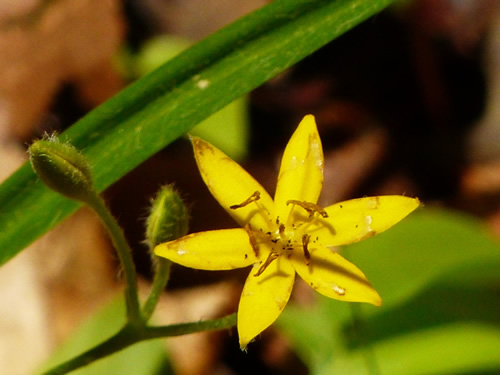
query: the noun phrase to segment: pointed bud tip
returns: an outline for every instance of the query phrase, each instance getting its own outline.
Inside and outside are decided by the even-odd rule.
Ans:
[[[171,241],[187,234],[188,228],[189,216],[188,211],[177,191],[170,185],[161,188],[156,197],[152,202],[151,212],[147,220],[146,227],[146,238],[149,244],[152,248],[161,243]]]

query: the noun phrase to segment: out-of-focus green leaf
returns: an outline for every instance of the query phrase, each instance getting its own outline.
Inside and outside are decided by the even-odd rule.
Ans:
[[[190,47],[193,43],[185,38],[169,35],[162,35],[149,40],[144,44],[136,55],[132,56],[133,62],[134,60],[132,69],[137,78],[144,76],[161,66],[161,65],[177,56],[182,52]]]
[[[247,108],[247,101],[244,97],[236,100],[211,116],[193,128],[190,132],[191,135],[195,135],[200,137],[218,147],[234,160],[239,161],[244,159],[247,154],[249,138],[249,128]]]
[[[485,370],[500,369],[500,330],[499,326],[483,325],[469,322],[457,324],[444,325],[419,331],[379,343],[373,349],[379,367],[384,374],[422,373],[426,374],[439,373],[443,374],[472,373]]]
[[[432,327],[403,335],[395,336],[374,345],[368,350],[355,350],[351,352],[346,352],[320,367],[316,374],[335,374],[370,375],[366,361],[371,361],[370,366],[376,370],[379,375],[404,374],[471,374],[500,370],[500,326],[476,324],[472,322],[461,323]]]
[[[340,331],[341,327],[339,323],[348,317],[349,312],[347,304],[337,305],[339,314],[335,316],[331,316],[331,311],[324,301],[325,297],[319,296],[319,301],[314,306],[304,307],[299,307],[289,303],[285,310],[280,316],[278,320],[278,325],[285,333],[292,343],[293,348],[300,358],[308,365],[310,370],[320,367],[332,356],[336,356],[343,351],[343,344],[340,340],[341,338]]]
[[[440,282],[422,290],[418,295],[402,304],[391,308],[381,308],[369,316],[364,316],[363,323],[363,338],[359,337],[354,323],[344,324],[343,333],[346,338],[346,346],[351,347],[359,346],[366,342],[378,342],[394,335],[400,335],[433,326],[445,325],[463,321],[473,321],[493,325],[500,325],[500,298],[494,298],[498,293],[499,285],[477,285],[468,287],[463,285],[444,285]]]
[[[169,144],[206,118],[276,75],[364,20],[382,10],[395,0],[276,0],[198,43],[138,81],[79,121],[61,135],[63,141],[67,140],[85,153],[92,165],[97,189],[103,190],[149,157]],[[77,209],[78,205],[50,191],[39,181],[29,165],[26,164],[0,186],[0,264],[4,263],[41,235],[53,227]]]
[[[425,208],[416,212],[386,232],[367,240],[346,247],[345,252],[341,250],[340,254],[344,255],[360,268],[379,292],[383,300],[383,304],[387,306],[409,298],[431,282],[445,276],[452,277],[454,271],[458,279],[466,280],[474,276],[492,280],[500,280],[500,244],[490,236],[479,220],[457,212],[429,209]],[[479,266],[483,272],[477,272]]]
[[[424,209],[409,217],[387,232],[371,239],[348,247],[344,251],[367,275],[385,301],[379,309],[374,306],[343,303],[318,296],[318,303],[306,312],[303,308],[287,307],[278,322],[301,357],[310,368],[312,374],[366,374],[375,373],[383,375],[398,374],[449,374],[500,371],[500,301],[498,294],[500,283],[500,245],[487,232],[478,220],[459,213]]]
[[[160,369],[170,368],[166,364],[168,360],[162,340],[151,340],[136,344],[110,356],[95,362],[70,374],[77,375],[113,374],[126,375],[156,375]],[[125,304],[123,298],[120,297],[113,301],[80,327],[75,334],[54,353],[44,367],[46,370],[85,351],[116,333],[125,324]],[[163,372],[167,375],[174,372]]]

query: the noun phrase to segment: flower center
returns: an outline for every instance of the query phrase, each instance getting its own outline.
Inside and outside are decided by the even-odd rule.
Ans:
[[[261,265],[255,276],[261,275],[273,261],[283,255],[291,256],[291,251],[298,249],[303,252],[305,265],[309,266],[311,257],[309,249],[309,244],[311,241],[311,236],[306,231],[309,226],[318,219],[318,215],[324,218],[328,217],[327,212],[322,208],[316,204],[310,202],[290,200],[285,203],[293,205],[289,214],[286,225],[280,222],[278,217],[273,223],[270,219],[270,231],[264,232],[264,228],[253,228],[248,222],[245,227],[249,236],[249,240],[256,256],[260,255],[259,243],[271,243],[271,250],[265,261]],[[236,209],[244,207],[252,203],[256,203],[260,211],[263,215],[267,215],[267,211],[259,205],[260,192],[256,191],[247,199],[241,203],[230,206],[231,209]],[[299,207],[305,210],[308,215],[305,217],[302,212],[300,215],[294,212],[294,207]],[[312,242],[316,242],[319,238],[315,238]]]

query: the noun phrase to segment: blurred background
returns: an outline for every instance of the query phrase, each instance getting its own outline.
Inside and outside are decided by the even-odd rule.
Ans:
[[[192,335],[156,342],[102,368],[89,367],[88,374],[283,374],[500,373],[500,355],[493,347],[500,344],[500,265],[500,3],[495,0],[404,0],[386,9],[202,123],[192,131],[216,144],[253,174],[270,193],[274,192],[281,151],[304,114],[315,114],[325,153],[325,183],[320,205],[367,195],[400,194],[419,197],[426,207],[414,219],[375,240],[346,249],[387,302],[378,312],[324,300],[299,282],[283,318],[243,352],[239,350],[236,331]],[[25,150],[30,141],[47,133],[60,132],[127,85],[211,33],[268,2],[261,0],[4,0],[0,2],[0,179],[4,179],[27,159]],[[109,328],[111,334],[123,307],[116,300],[122,286],[116,259],[96,217],[84,208],[0,269],[0,367],[5,374],[31,374],[52,356],[85,349]],[[151,198],[162,184],[174,183],[190,208],[192,232],[236,226],[208,192],[198,173],[188,140],[183,137],[161,151],[103,193],[131,243],[145,294],[151,277],[150,256],[144,243],[144,222]],[[206,272],[174,267],[169,290],[162,300],[155,320],[164,323],[212,318],[235,311],[247,271]],[[453,370],[443,365],[446,355],[427,369],[419,360],[431,365],[436,353],[451,347],[449,356],[457,358],[473,345],[476,356]],[[409,359],[398,367],[386,354],[404,350],[400,355]],[[471,320],[486,330],[471,331]],[[462,324],[461,329],[447,331],[451,324]],[[332,360],[341,352],[350,360]]]

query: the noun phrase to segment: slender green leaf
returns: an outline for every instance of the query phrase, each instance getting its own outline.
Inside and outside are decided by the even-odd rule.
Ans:
[[[131,71],[129,74],[136,78],[142,77],[156,69],[166,62],[177,56],[182,52],[189,48],[193,43],[192,41],[176,36],[165,34],[147,41],[135,55],[130,53],[124,56],[128,64],[123,65],[128,66]]]
[[[104,189],[156,152],[160,150],[208,116],[261,84],[390,4],[394,0],[277,0],[195,45],[99,107],[62,134],[63,139],[69,140],[87,155],[94,169],[95,181],[100,190]],[[77,209],[77,205],[47,190],[38,180],[29,165],[25,165],[0,186],[0,264],[5,262],[38,237]]]
[[[245,158],[247,153],[249,136],[249,129],[246,97],[241,97],[210,116],[190,130],[190,134],[204,139],[217,147],[234,160],[239,161]],[[163,35],[146,43],[136,56],[128,54],[122,58],[122,66],[129,66],[132,72],[136,72],[139,76],[144,76],[187,49],[192,43],[184,39],[169,35]]]

